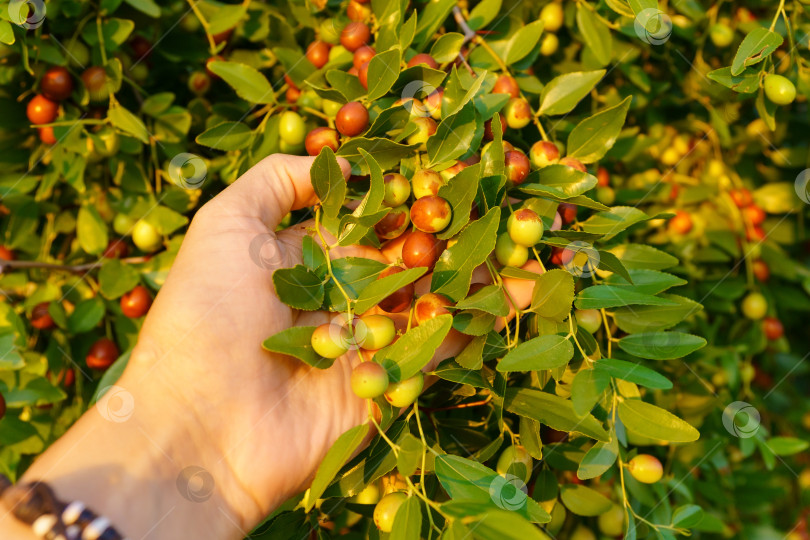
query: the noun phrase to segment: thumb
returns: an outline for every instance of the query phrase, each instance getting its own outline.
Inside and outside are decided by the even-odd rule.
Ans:
[[[254,166],[212,200],[221,206],[224,211],[239,214],[246,217],[259,218],[269,229],[274,229],[290,211],[314,205],[317,201],[310,177],[310,169],[316,157],[272,154]],[[349,162],[342,158],[337,159],[345,179],[349,176],[351,168]]]

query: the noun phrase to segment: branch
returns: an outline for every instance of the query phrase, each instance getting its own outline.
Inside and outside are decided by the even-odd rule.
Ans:
[[[0,258],[0,272],[5,272],[6,269],[16,270],[21,269],[43,269],[68,272],[75,274],[82,274],[101,265],[101,260],[91,263],[87,263],[79,265],[65,265],[35,261],[11,261]],[[132,257],[130,258],[121,259],[121,262],[132,264],[137,264],[149,261],[150,257]]]

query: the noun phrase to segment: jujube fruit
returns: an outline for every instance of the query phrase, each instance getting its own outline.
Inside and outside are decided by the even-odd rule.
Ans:
[[[579,160],[575,158],[567,157],[563,157],[565,158],[560,159],[559,163],[566,166],[571,167],[581,172],[587,172],[585,165]]]
[[[608,171],[603,167],[599,167],[597,171],[597,175],[596,176],[598,181],[597,186],[602,187],[606,187],[610,185],[610,175]]]
[[[524,483],[528,483],[531,477],[533,469],[533,459],[523,446],[511,445],[504,450],[499,457],[496,466],[496,470],[500,475],[512,474],[521,479]]]
[[[357,76],[361,85],[368,91],[368,77],[370,62],[370,60],[363,63],[357,70]]]
[[[328,127],[316,127],[309,132],[306,136],[304,142],[307,153],[311,156],[317,156],[324,147],[330,147],[334,153],[338,150],[340,143],[339,136],[336,130]]]
[[[528,249],[524,246],[516,244],[511,238],[508,233],[501,233],[496,240],[495,251],[496,258],[501,265],[506,266],[520,267],[528,261]]]
[[[423,388],[424,382],[424,377],[421,371],[414,376],[399,382],[390,383],[384,395],[385,399],[394,407],[401,408],[409,406],[417,400]]]
[[[513,242],[519,245],[527,247],[531,247],[538,243],[543,235],[544,229],[543,222],[537,213],[530,209],[524,208],[516,211],[510,215],[507,221],[507,227],[508,233]]]
[[[162,237],[156,228],[147,221],[140,219],[135,224],[132,230],[132,239],[135,246],[142,251],[147,252],[151,252],[155,251],[162,246]]]
[[[377,528],[384,533],[390,533],[393,527],[394,519],[396,514],[400,507],[408,498],[407,494],[403,492],[393,492],[382,497],[375,507],[373,514],[373,520]]]
[[[361,22],[355,21],[356,22],[351,22],[345,26],[341,33],[340,40],[342,45],[348,50],[353,52],[369,41],[371,34],[368,26]]]
[[[42,143],[50,145],[56,144],[58,141],[55,135],[53,127],[48,126],[38,128],[38,134],[40,139]]]
[[[537,141],[530,149],[530,157],[531,163],[535,168],[539,169],[558,161],[560,153],[558,147],[553,143],[546,141]]]
[[[286,111],[280,115],[278,127],[279,136],[283,141],[291,145],[298,145],[304,142],[307,133],[305,123],[302,117],[297,113],[293,111]]]
[[[514,98],[520,97],[520,90],[515,78],[509,75],[500,75],[496,80],[491,93],[498,94],[507,94]]]
[[[611,537],[616,537],[622,535],[624,532],[625,514],[623,508],[617,505],[613,505],[608,511],[600,515],[599,516],[597,521],[600,532],[605,535]]]
[[[32,309],[30,321],[32,327],[41,330],[46,330],[54,328],[55,326],[53,319],[49,313],[49,302],[43,302],[38,304]]]
[[[322,41],[314,41],[307,47],[306,56],[310,63],[314,65],[318,69],[319,69],[325,66],[329,59],[329,55],[330,45]]]
[[[506,176],[513,184],[518,185],[522,183],[528,175],[530,171],[529,159],[520,151],[515,150],[513,151],[506,152],[505,156]]]
[[[764,334],[768,340],[776,340],[781,338],[784,334],[784,327],[780,320],[774,317],[765,317],[762,322]]]
[[[757,280],[763,283],[768,281],[770,275],[770,271],[768,265],[762,260],[759,259],[754,261],[752,267],[753,273]]]
[[[407,229],[411,221],[409,215],[409,208],[405,205],[401,205],[391,209],[388,212],[374,227],[376,234],[382,239],[388,240],[396,238],[402,235]]]
[[[408,62],[406,67],[413,67],[422,64],[424,64],[433,69],[438,69],[438,64],[434,58],[430,55],[425,53],[419,53],[412,57]]]
[[[765,94],[770,101],[778,105],[787,105],[793,102],[796,96],[796,87],[791,81],[782,75],[774,74],[768,74],[764,80],[764,86]]]
[[[316,353],[325,358],[334,359],[346,353],[351,339],[351,335],[348,329],[340,325],[329,323],[324,323],[317,327],[314,331],[311,337],[311,345]]]
[[[558,50],[559,46],[559,39],[557,35],[552,33],[545,33],[541,39],[540,54],[544,56],[552,56]]]
[[[493,126],[493,119],[490,119],[485,122],[484,137],[485,140],[494,140]],[[498,116],[501,128],[501,135],[505,134],[506,129],[507,125],[505,116],[498,112]]]
[[[348,18],[353,21],[364,21],[371,17],[371,8],[356,0],[350,0],[350,1],[346,9],[346,13]]]
[[[675,215],[668,223],[668,228],[670,232],[681,235],[689,233],[693,226],[691,215],[687,212],[682,210],[677,210]]]
[[[205,94],[210,88],[212,82],[211,78],[206,71],[198,70],[191,73],[188,80],[188,89],[198,96]]]
[[[570,203],[560,203],[558,207],[558,212],[561,218],[563,223],[567,224],[572,222],[576,219],[577,215],[577,206]]]
[[[104,68],[99,66],[91,66],[82,73],[81,78],[88,92],[90,101],[93,102],[99,102],[103,101],[109,97],[110,91],[108,87],[108,81],[106,72]]]
[[[129,292],[124,294],[120,300],[120,306],[124,315],[130,318],[138,318],[144,316],[148,311],[152,303],[152,299],[146,287],[138,285]]]
[[[555,32],[562,27],[564,14],[562,7],[558,2],[552,2],[543,7],[540,13],[540,20],[542,20],[544,24],[543,29],[548,32]]]
[[[363,45],[354,51],[353,60],[353,66],[359,70],[361,66],[372,59],[376,55],[375,49],[367,45]]]
[[[414,195],[417,199],[431,195],[437,195],[440,187],[446,184],[445,179],[438,173],[429,169],[421,169],[415,173],[411,179],[412,190]]]
[[[760,225],[764,222],[766,218],[766,214],[762,208],[756,205],[752,204],[752,205],[745,207],[742,212],[748,222],[755,226]]]
[[[0,245],[0,259],[2,259],[6,261],[11,261],[15,260],[15,255],[13,251],[4,246]]]
[[[402,256],[404,264],[409,268],[422,267],[433,268],[443,250],[444,242],[438,239],[431,234],[416,230],[410,233],[403,244],[402,249]]]
[[[121,239],[111,239],[108,244],[102,256],[106,258],[119,258],[126,257],[128,253],[128,247],[126,243]]]
[[[742,303],[742,309],[744,316],[755,321],[763,318],[767,312],[768,304],[764,296],[760,293],[754,292],[745,297]]]
[[[355,136],[361,133],[367,128],[369,120],[369,115],[367,110],[360,102],[349,102],[341,107],[336,117],[336,125],[337,129],[341,134],[349,136]]]
[[[735,205],[739,208],[745,208],[753,203],[753,198],[750,191],[747,188],[731,189],[729,193]]]
[[[594,333],[602,326],[602,318],[600,312],[595,309],[587,309],[581,310],[575,310],[575,317],[578,325],[590,333]]]
[[[648,484],[652,484],[658,482],[663,476],[663,467],[660,461],[654,456],[647,454],[639,454],[630,460],[627,466],[629,471],[634,478],[640,482]]]
[[[32,124],[47,124],[53,122],[56,118],[58,114],[58,104],[42,95],[37,95],[29,101],[26,109],[27,117]]]
[[[431,117],[437,120],[441,119],[441,112],[444,89],[440,87],[424,98],[423,103],[427,111]]]
[[[407,143],[410,145],[420,145],[424,148],[429,137],[436,133],[437,127],[436,121],[429,117],[418,117],[411,120],[417,126],[417,130],[407,137]]]
[[[531,121],[532,116],[531,109],[527,101],[521,98],[511,98],[504,109],[504,113],[508,127],[512,129],[520,129],[528,125]]]
[[[410,196],[411,190],[411,185],[406,177],[398,173],[389,173],[384,176],[384,192],[383,203],[390,207],[398,206],[406,202]]]
[[[452,209],[449,203],[444,199],[435,195],[430,195],[418,199],[411,205],[410,215],[411,221],[417,229],[429,233],[436,233],[445,229],[450,223],[452,219]]]
[[[119,351],[115,343],[108,338],[102,337],[95,342],[91,347],[85,359],[88,367],[97,370],[105,370],[111,366],[117,359],[119,355]]]
[[[384,394],[388,386],[389,381],[387,371],[381,365],[371,361],[367,361],[359,363],[352,371],[350,380],[352,391],[359,397],[365,399],[373,399]]]
[[[40,83],[40,87],[43,94],[48,98],[55,101],[61,101],[70,97],[73,89],[73,81],[69,72],[65,67],[57,66],[49,69],[44,75]]]
[[[396,313],[404,311],[410,307],[414,294],[414,283],[408,283],[379,302],[378,306],[384,311],[391,313]],[[391,266],[380,273],[378,280],[404,271],[404,270],[397,266]]]
[[[418,298],[414,306],[414,316],[417,324],[421,324],[436,317],[450,313],[448,308],[452,307],[452,302],[444,295],[437,293],[426,293]]]
[[[361,347],[368,350],[376,350],[387,346],[393,341],[396,335],[396,329],[392,320],[388,317],[384,315],[365,315],[359,319],[355,325],[355,338]]]
[[[719,48],[724,48],[729,46],[733,42],[734,36],[734,30],[724,23],[718,22],[710,28],[709,36],[713,44]]]

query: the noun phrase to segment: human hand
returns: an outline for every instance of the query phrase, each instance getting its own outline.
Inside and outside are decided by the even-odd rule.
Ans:
[[[131,538],[191,537],[190,529],[205,537],[240,538],[285,499],[306,488],[331,444],[345,431],[368,420],[367,403],[353,394],[349,382],[352,367],[360,361],[354,352],[347,353],[326,370],[313,369],[287,356],[265,352],[260,345],[265,338],[294,325],[317,325],[329,321],[333,313],[293,311],[273,294],[272,270],[301,263],[303,235],[312,234],[313,222],[301,223],[275,234],[271,233],[289,211],[317,203],[308,174],[313,158],[274,155],[264,160],[203,207],[195,217],[169,275],[145,321],[132,358],[118,386],[132,397],[133,415],[126,422],[110,423],[93,409],[25,475],[53,483],[62,498],[80,498],[106,516]],[[394,264],[400,257],[402,241],[390,241],[381,251],[359,246],[332,249],[331,257],[359,256]],[[432,365],[461,351],[468,339],[453,330],[436,353]],[[534,281],[506,280],[512,298],[523,308],[528,303]],[[131,488],[151,501],[138,500],[132,492],[120,503],[108,478],[112,475],[123,488]],[[187,467],[199,467],[194,483],[177,482]],[[429,290],[429,276],[417,282],[417,293]],[[404,330],[405,314],[392,315],[399,329]],[[481,268],[473,281],[486,282],[488,273]],[[341,161],[343,172],[348,175],[348,163]],[[529,263],[527,269],[537,271],[540,267]],[[257,260],[256,245],[263,247]],[[77,490],[77,480],[87,487]]]

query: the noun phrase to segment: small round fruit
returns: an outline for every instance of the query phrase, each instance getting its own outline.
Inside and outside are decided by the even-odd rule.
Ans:
[[[568,157],[560,159],[559,163],[575,169],[581,172],[588,172],[585,166],[579,159]]]
[[[724,48],[730,46],[734,39],[734,30],[724,23],[718,21],[710,30],[710,38],[714,45],[719,48]]]
[[[341,33],[340,40],[341,44],[348,50],[354,52],[360,47],[368,42],[371,36],[368,26],[361,22],[355,21],[356,22],[351,22],[345,26]]]
[[[497,94],[507,94],[514,98],[518,98],[520,95],[520,90],[517,82],[514,77],[507,75],[502,75],[497,78],[494,87],[493,85],[492,93]]]
[[[102,371],[107,369],[118,359],[119,351],[115,343],[109,339],[104,337],[97,340],[91,347],[86,357],[86,363],[89,368]]]
[[[522,479],[524,483],[528,483],[532,474],[533,468],[533,459],[523,446],[515,445],[511,445],[504,450],[499,457],[496,466],[496,470],[500,475],[512,474]]]
[[[494,139],[493,127],[493,119],[485,121],[484,139],[490,141]],[[501,135],[505,134],[506,129],[507,125],[505,116],[499,112],[497,116],[498,116],[501,128]]]
[[[418,199],[424,197],[438,194],[439,188],[446,184],[445,179],[438,173],[429,169],[421,169],[414,174],[411,180],[411,183],[414,196]]]
[[[325,66],[329,59],[330,45],[322,41],[313,41],[308,47],[306,53],[306,57],[312,65],[319,69]]]
[[[753,273],[757,280],[763,283],[767,282],[770,276],[770,272],[769,267],[765,261],[758,259],[753,262]]]
[[[501,265],[506,266],[520,267],[528,261],[528,249],[524,246],[516,244],[510,237],[508,233],[503,233],[497,237],[495,248],[495,252],[496,258]]]
[[[596,197],[599,202],[605,205],[609,206],[613,204],[616,198],[616,194],[614,189],[608,186],[598,186],[596,189]]]
[[[46,330],[54,328],[55,324],[49,312],[49,302],[43,302],[38,304],[32,309],[30,321],[32,327],[41,330]]]
[[[146,287],[138,285],[121,297],[120,306],[124,315],[130,318],[137,318],[141,317],[147,313],[151,305],[152,299]]]
[[[748,189],[744,188],[738,189],[733,189],[729,191],[729,195],[730,195],[735,205],[739,208],[744,208],[751,205],[753,202],[753,198],[751,193]]]
[[[560,216],[563,223],[566,224],[573,222],[577,216],[577,206],[570,203],[561,203],[558,207],[558,212]]]
[[[28,104],[26,109],[27,117],[32,124],[47,124],[53,122],[56,118],[58,114],[58,104],[42,95],[36,95]]]
[[[518,210],[511,214],[507,221],[507,227],[508,233],[513,242],[524,247],[531,247],[538,243],[543,236],[544,228],[542,220],[536,212],[530,209],[524,208]]]
[[[787,105],[793,102],[796,96],[796,87],[791,81],[782,75],[774,74],[770,74],[765,77],[764,84],[765,93],[769,100],[775,104],[780,105]]]
[[[113,229],[116,233],[120,235],[125,236],[130,234],[135,224],[135,220],[127,215],[122,213],[115,214],[113,221]]]
[[[648,484],[652,484],[660,481],[663,476],[663,467],[660,461],[654,456],[647,454],[639,454],[630,460],[628,464],[628,469],[631,474],[637,481]]]
[[[409,283],[397,290],[381,301],[377,304],[382,310],[391,313],[397,313],[409,309],[414,295],[414,283]],[[377,278],[380,279],[405,271],[396,265],[383,270]]]
[[[338,112],[336,118],[336,127],[341,134],[348,136],[355,136],[360,134],[367,128],[369,120],[368,110],[360,102],[349,102],[342,106]]]
[[[90,101],[93,102],[101,102],[105,100],[109,97],[110,91],[106,72],[104,68],[99,66],[91,66],[82,73],[81,78],[88,92]]]
[[[291,145],[299,145],[304,142],[307,133],[305,123],[302,117],[297,113],[293,111],[285,111],[280,117],[278,126],[279,136],[283,141]]]
[[[421,371],[414,376],[399,382],[390,383],[384,395],[385,399],[394,407],[401,408],[409,406],[417,400],[423,388],[424,382],[424,377]]]
[[[405,203],[410,196],[411,190],[411,185],[406,177],[398,173],[389,173],[384,176],[384,194],[383,203],[390,207],[395,207]]]
[[[304,141],[307,153],[311,156],[317,156],[324,147],[330,147],[334,153],[338,150],[340,143],[337,131],[328,127],[316,127],[307,134]]]
[[[762,322],[763,332],[768,340],[776,340],[781,338],[784,334],[784,327],[780,320],[774,317],[765,317]]]
[[[435,195],[431,195],[420,198],[412,204],[410,212],[410,218],[415,227],[420,230],[429,233],[437,233],[448,227],[452,219],[452,209],[449,203],[444,199]]]
[[[4,246],[0,245],[0,260],[8,261],[12,261],[16,259],[14,252],[8,248]]]
[[[407,205],[401,205],[391,209],[375,226],[375,232],[381,239],[388,240],[396,238],[402,235],[407,229],[411,221]]]
[[[551,164],[556,163],[559,159],[560,153],[558,147],[554,144],[548,141],[537,141],[531,148],[529,152],[531,163],[535,168],[539,169]]]
[[[335,359],[344,354],[349,350],[347,344],[351,341],[351,335],[347,328],[336,324],[324,323],[316,328],[311,337],[311,345],[316,353],[325,358]]]
[[[575,317],[578,325],[593,335],[602,325],[602,318],[600,312],[595,309],[589,309],[579,310],[579,309],[575,311]]]
[[[198,70],[191,73],[188,80],[188,87],[190,91],[199,96],[204,95],[210,89],[212,81],[211,78],[206,71]]]
[[[142,219],[136,222],[132,231],[132,240],[136,247],[142,251],[147,252],[153,252],[162,246],[163,240],[157,229],[148,222]]]
[[[610,175],[608,171],[603,167],[599,167],[597,171],[597,175],[596,175],[598,183],[597,184],[598,187],[608,187],[610,184]]]
[[[532,115],[530,106],[526,100],[522,98],[511,98],[504,109],[504,113],[508,127],[512,129],[521,129],[526,126],[531,122]]]
[[[612,508],[598,517],[598,527],[601,533],[610,537],[616,537],[624,534],[625,516],[624,509],[618,505],[613,505]]]
[[[597,540],[596,536],[592,530],[580,524],[574,529],[569,538],[569,540]]]
[[[505,152],[505,160],[507,179],[517,186],[522,183],[528,175],[530,171],[530,166],[529,159],[521,152],[517,150]]]
[[[44,95],[48,98],[55,101],[61,101],[70,97],[73,89],[73,81],[69,72],[65,67],[57,66],[49,69],[44,75],[40,83],[40,87]]]
[[[741,210],[745,218],[750,224],[755,226],[762,225],[766,218],[766,214],[762,208],[754,204],[750,205]]]
[[[433,119],[437,120],[441,119],[441,115],[442,101],[444,93],[444,89],[440,87],[424,98],[423,103],[427,111]]]
[[[404,264],[409,268],[424,267],[432,269],[444,248],[444,242],[438,239],[434,235],[416,230],[410,233],[403,244],[402,249],[402,256]]]
[[[684,235],[688,233],[692,230],[693,224],[691,216],[688,212],[681,210],[677,210],[675,215],[668,223],[668,229],[672,234]]]
[[[94,153],[97,158],[106,158],[111,157],[118,153],[120,146],[120,138],[115,129],[110,126],[104,126],[95,133],[95,141],[92,137],[87,139],[87,145],[89,153]],[[102,144],[95,144],[98,142]]]
[[[362,316],[355,326],[355,337],[363,349],[372,350],[377,350],[387,346],[393,341],[396,335],[396,329],[392,320],[389,316],[375,314]]]
[[[349,501],[356,504],[369,505],[378,503],[381,497],[380,485],[376,482],[369,484],[361,491],[349,499]]]
[[[429,117],[418,117],[411,120],[417,126],[417,130],[407,137],[407,143],[410,145],[421,145],[424,147],[429,137],[436,133],[437,127],[436,121]]]
[[[431,55],[424,53],[419,53],[414,56],[408,61],[407,66],[408,68],[423,64],[427,65],[429,68],[436,69],[439,67],[437,62]]]
[[[546,33],[543,37],[541,41],[540,51],[541,55],[546,56],[551,56],[556,53],[559,47],[559,39],[557,35],[553,33]]]
[[[370,18],[372,12],[370,8],[357,0],[350,0],[350,1],[346,9],[346,13],[348,18],[353,21],[364,21]]]
[[[376,505],[373,514],[373,519],[375,524],[379,530],[385,533],[390,533],[393,527],[394,519],[397,512],[400,507],[408,498],[407,494],[403,492],[394,492],[384,496]]]
[[[742,303],[742,309],[744,316],[755,321],[761,319],[766,315],[768,306],[767,301],[761,293],[755,292],[745,297]]]
[[[547,32],[555,32],[561,28],[563,23],[564,15],[561,3],[553,2],[543,7],[540,13],[540,20],[544,22],[543,30]]]
[[[414,316],[417,324],[421,324],[429,320],[431,320],[441,315],[449,314],[450,312],[448,308],[452,307],[452,302],[444,295],[436,293],[426,293],[417,299],[414,306]]]
[[[353,66],[359,70],[364,64],[368,62],[374,57],[376,53],[375,49],[367,45],[363,45],[354,51],[353,60]]]
[[[52,145],[57,143],[58,141],[55,135],[53,127],[48,126],[38,128],[38,134],[41,142],[48,145]]]
[[[108,244],[102,256],[106,258],[122,258],[127,256],[129,250],[127,244],[121,239],[111,239]]]
[[[373,399],[383,395],[388,387],[389,381],[387,371],[381,365],[370,361],[359,363],[353,370],[350,379],[353,392],[359,397],[365,399]]]
[[[342,106],[343,105],[339,102],[324,99],[322,102],[321,109],[325,114],[331,117],[335,117]]]

